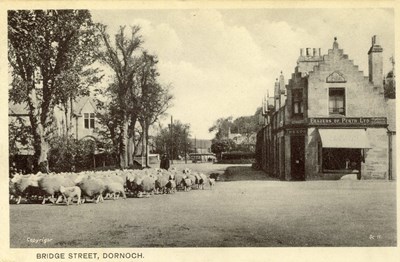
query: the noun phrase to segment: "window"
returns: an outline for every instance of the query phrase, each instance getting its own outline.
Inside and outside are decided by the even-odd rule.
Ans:
[[[345,89],[343,88],[330,88],[329,91],[329,113],[330,115],[335,114],[345,115]]]
[[[93,113],[84,113],[84,127],[87,129],[91,129],[95,128],[95,114]]]
[[[303,90],[301,89],[293,89],[292,92],[293,104],[292,102],[293,108],[293,114],[296,115],[302,115],[303,113]]]

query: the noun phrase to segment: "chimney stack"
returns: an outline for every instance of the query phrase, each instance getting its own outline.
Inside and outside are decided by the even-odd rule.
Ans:
[[[282,70],[279,79],[279,85],[280,105],[282,108],[285,104],[286,100],[286,95],[285,82]]]
[[[281,105],[280,101],[280,97],[279,82],[277,77],[274,88],[274,96],[275,104],[274,102],[275,111],[278,111]]]
[[[383,49],[380,45],[378,36],[374,35],[372,38],[372,44],[370,49],[368,53],[369,67],[369,81],[376,87],[383,88],[383,62],[382,55]]]

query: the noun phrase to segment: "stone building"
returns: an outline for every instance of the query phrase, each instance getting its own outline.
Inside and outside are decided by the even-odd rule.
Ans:
[[[328,54],[321,55],[321,49],[313,48],[301,49],[294,72],[286,85],[283,74],[276,80],[273,99],[267,98],[264,107],[265,126],[258,132],[257,143],[258,165],[264,170],[274,176],[286,180],[337,179],[346,174],[353,174],[359,178],[366,179],[386,179],[395,177],[392,160],[393,141],[388,124],[388,110],[394,111],[395,106],[388,106],[388,101],[384,98],[383,79],[383,66],[382,55],[383,49],[380,45],[378,37],[374,35],[371,47],[368,52],[369,74],[366,78],[363,73],[343,51],[335,38],[332,49],[328,50]],[[390,112],[393,117],[395,112]]]

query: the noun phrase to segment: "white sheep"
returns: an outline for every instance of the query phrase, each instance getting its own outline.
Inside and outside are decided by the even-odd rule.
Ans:
[[[214,178],[210,178],[209,181],[210,188],[211,190],[214,185],[215,187],[215,183],[216,183]]]
[[[68,187],[60,186],[60,188],[59,190],[62,195],[67,203],[67,207],[69,205],[71,200],[75,197],[77,197],[77,205],[80,205],[81,203],[81,191],[80,187],[76,186]]]
[[[103,202],[103,197],[102,195],[106,188],[105,184],[104,183],[101,179],[92,177],[93,176],[89,176],[86,178],[82,179],[82,181],[77,185],[81,188],[83,196],[87,196],[93,199],[97,198],[96,199],[96,204],[100,202]]]
[[[10,192],[14,192],[12,193],[19,197],[18,198],[16,202],[16,204],[20,204],[20,202],[22,198],[22,196],[24,196],[28,198],[34,195],[38,196],[43,195],[42,191],[39,187],[38,183],[42,177],[43,176],[39,173],[38,175],[24,175],[18,174],[14,176],[11,180],[9,185],[10,189]]]
[[[68,187],[75,186],[75,182],[69,178],[64,174],[51,174],[47,175],[44,175],[39,181],[39,188],[45,192],[45,196],[43,198],[42,204],[45,204],[47,199],[48,199],[53,203],[58,203],[62,200],[61,194],[58,198],[56,202],[55,199],[55,195],[61,192],[59,191],[60,187],[61,186]]]

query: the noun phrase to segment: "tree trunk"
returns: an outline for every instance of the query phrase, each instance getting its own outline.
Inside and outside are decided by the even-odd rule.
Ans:
[[[48,165],[47,156],[49,149],[49,145],[45,137],[46,131],[43,124],[41,120],[47,121],[46,117],[42,119],[41,116],[36,94],[36,90],[33,86],[30,90],[28,101],[29,113],[33,137],[34,157],[35,160],[33,170],[35,172],[39,171],[48,173]]]
[[[137,147],[135,144],[135,128],[137,119],[135,115],[131,115],[131,121],[129,127],[129,133],[128,131],[129,136],[128,145],[129,145],[128,158],[128,164],[129,166],[133,165],[135,154],[136,156]]]
[[[68,139],[69,135],[70,127],[68,113],[68,106],[66,103],[64,106],[65,125],[65,133],[62,135],[65,135]]]
[[[125,169],[127,167],[128,161],[128,145],[127,147],[128,141],[128,119],[126,114],[124,114],[123,119],[121,126],[121,132],[119,150],[120,163],[120,167],[121,169]]]
[[[142,139],[142,135],[140,135],[136,141],[138,142],[134,142],[134,151],[133,155],[136,156],[138,154],[139,144],[141,143]]]
[[[142,141],[141,156],[144,157],[145,157],[146,139],[146,135],[145,130],[144,123],[142,123]]]
[[[128,166],[132,166],[133,165],[134,155],[134,137],[131,135],[128,139]]]
[[[149,128],[147,123],[145,121],[145,126],[144,130],[145,130],[144,134],[145,140],[145,163],[146,167],[149,167],[149,150],[148,139],[149,141],[148,136],[148,132]]]

